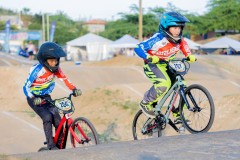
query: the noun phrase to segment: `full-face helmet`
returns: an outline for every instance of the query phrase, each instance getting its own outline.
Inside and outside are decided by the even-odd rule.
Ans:
[[[159,32],[164,34],[167,39],[172,42],[176,44],[181,42],[182,36],[182,31],[185,25],[185,23],[190,22],[186,17],[176,12],[168,12],[163,14],[160,20],[159,28]],[[174,26],[178,26],[181,27],[181,31],[179,35],[180,36],[174,36],[169,32],[169,28]]]
[[[37,58],[40,63],[41,64],[47,69],[51,72],[54,73],[58,71],[58,69],[60,62],[60,58],[66,56],[66,54],[60,46],[53,42],[46,42],[41,45],[37,55]],[[47,59],[57,59],[57,62],[56,66],[52,67],[47,63]]]

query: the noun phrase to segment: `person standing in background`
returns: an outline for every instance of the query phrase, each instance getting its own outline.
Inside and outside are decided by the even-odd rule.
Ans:
[[[28,51],[27,49],[29,57],[30,60],[34,60],[34,59],[35,45],[31,42],[33,41],[29,41],[28,46],[27,44]]]

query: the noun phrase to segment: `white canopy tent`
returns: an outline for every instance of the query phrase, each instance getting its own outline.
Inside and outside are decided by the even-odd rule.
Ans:
[[[129,35],[125,35],[123,36],[110,44],[109,43],[109,47],[116,48],[135,48],[136,46],[139,42],[138,40]]]
[[[220,49],[227,48],[225,49],[231,48],[238,52],[239,50],[240,52],[240,42],[231,38],[225,36],[225,37],[220,38],[216,40],[205,44],[200,47],[203,49]]]
[[[109,43],[109,48],[111,48],[113,53],[121,54],[129,56],[134,56],[135,54],[134,50],[132,49],[136,47],[139,42],[138,40],[131,36],[127,34],[125,35],[111,43],[110,45]]]
[[[190,49],[196,50],[200,49],[201,45],[202,44],[199,44],[185,37],[184,38],[184,39],[187,43]]]
[[[103,60],[109,58],[108,52],[109,54],[108,44],[112,43],[112,41],[103,37],[100,36],[92,33],[87,33],[89,34],[85,34],[85,35],[75,39],[67,42],[67,45],[70,50],[74,48],[80,47],[84,47],[86,48],[87,58],[90,61],[98,61]]]

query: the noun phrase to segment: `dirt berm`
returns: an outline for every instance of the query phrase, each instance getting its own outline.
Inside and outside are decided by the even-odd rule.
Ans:
[[[170,137],[166,137],[156,138],[144,140],[123,142],[119,142],[108,144],[104,144],[96,146],[84,148],[69,149],[65,150],[57,151],[50,151],[44,152],[23,154],[13,155],[11,159],[28,160],[79,160],[85,159],[92,160],[90,159],[97,160],[124,160],[128,159],[135,160],[149,160],[172,159],[188,160],[213,159],[219,160],[223,159],[225,160],[236,159],[240,159],[240,130],[229,130],[231,131],[226,131],[207,133],[198,134],[190,135],[183,135]]]

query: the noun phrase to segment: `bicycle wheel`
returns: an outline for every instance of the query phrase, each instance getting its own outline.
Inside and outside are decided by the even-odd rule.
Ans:
[[[188,109],[185,104],[181,97],[181,100],[180,115],[182,119],[184,127],[191,133],[195,133],[206,132],[210,129],[213,123],[215,114],[215,109],[213,100],[211,95],[206,88],[200,85],[196,84],[190,86],[185,89],[185,95],[192,111],[188,110]]]
[[[151,119],[145,115],[142,111],[143,110],[139,110],[136,114],[133,121],[132,127],[132,131],[134,140],[147,139],[155,137],[160,137],[162,132],[161,131],[157,129],[157,127],[156,123],[154,119],[151,120],[149,124],[144,127],[145,124],[148,119]],[[144,128],[144,132],[143,134],[143,130]]]
[[[80,141],[78,143],[77,141],[71,133],[71,135],[70,137],[72,145],[75,149],[75,147],[79,147],[95,145],[99,144],[99,140],[98,137],[97,132],[92,123],[87,119],[83,117],[79,117],[75,119],[71,126],[74,132]]]

